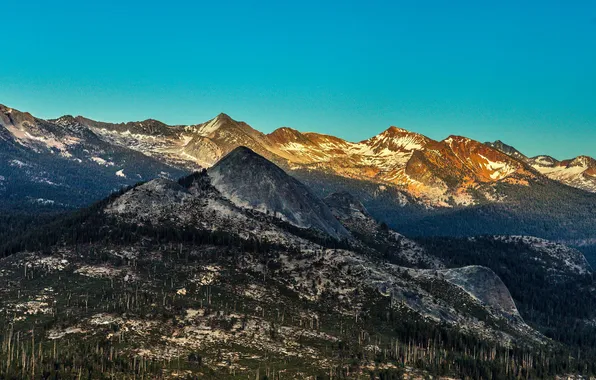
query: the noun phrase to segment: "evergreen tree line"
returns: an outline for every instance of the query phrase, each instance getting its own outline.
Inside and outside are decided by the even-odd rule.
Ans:
[[[459,267],[469,265],[480,265],[492,269],[502,280],[509,290],[522,317],[527,322],[550,338],[568,345],[596,359],[596,329],[590,321],[596,316],[596,295],[592,289],[596,286],[596,282],[592,274],[559,276],[547,268],[562,269],[546,255],[541,256],[542,264],[535,260],[536,255],[524,242],[503,242],[490,237],[484,238],[479,237],[472,240],[451,238],[428,238],[419,240],[429,251],[442,259],[449,267]]]

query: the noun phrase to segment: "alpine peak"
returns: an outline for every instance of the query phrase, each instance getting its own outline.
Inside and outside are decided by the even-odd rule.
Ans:
[[[451,145],[452,144],[469,143],[475,141],[471,139],[463,136],[457,135],[451,135],[442,141],[444,142]]]
[[[299,142],[303,144],[308,144],[312,143],[305,135],[298,131],[294,129],[287,127],[281,127],[268,134],[267,137],[273,144],[283,144],[293,142]]]
[[[385,130],[382,134],[396,134],[413,133],[405,129],[395,126],[390,126],[389,128]]]
[[[227,114],[222,112],[218,114],[214,119],[220,121],[235,121]]]
[[[596,168],[596,160],[593,158],[588,156],[582,155],[581,155],[570,161],[569,166],[578,166],[590,168]]]

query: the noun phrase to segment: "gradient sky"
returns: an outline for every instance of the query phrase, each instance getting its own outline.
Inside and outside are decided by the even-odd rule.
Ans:
[[[202,122],[223,111],[267,133],[280,126],[332,134],[357,142],[394,125],[441,140],[451,134],[464,135],[481,141],[501,139],[530,155],[545,153],[562,159],[582,154],[596,156],[596,1],[437,1],[243,1],[23,1],[5,1],[1,8],[0,103],[49,119],[67,113],[108,121],[123,121],[155,118],[170,124],[192,124]]]

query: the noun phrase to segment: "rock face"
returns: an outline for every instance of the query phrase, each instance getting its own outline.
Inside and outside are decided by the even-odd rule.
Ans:
[[[305,168],[310,171],[316,170],[344,177],[377,183],[396,187],[416,197],[422,202],[438,206],[445,205],[449,202],[463,205],[472,204],[476,201],[471,195],[471,190],[483,185],[491,185],[501,182],[514,182],[521,185],[528,184],[525,180],[519,181],[518,177],[530,179],[534,177],[527,166],[493,148],[473,140],[457,136],[452,136],[442,141],[435,141],[419,134],[395,127],[391,127],[378,135],[358,143],[352,143],[331,136],[309,133],[303,133],[287,128],[278,129],[268,136],[276,152],[289,162],[292,169]]]
[[[218,150],[214,153],[212,157],[204,157],[204,162],[206,167],[212,166],[224,156],[239,146],[245,146],[256,152],[265,153],[266,156],[271,156],[267,153],[266,140],[264,134],[252,128],[246,123],[233,120],[230,116],[222,113],[210,121],[186,129],[194,135],[202,136],[208,143],[217,146]],[[182,151],[186,151],[186,146],[184,146]]]
[[[238,206],[250,208],[279,217],[299,227],[316,229],[336,238],[349,238],[349,233],[337,220],[325,204],[313,194],[307,187],[275,165],[246,147],[239,147],[232,151],[209,170],[209,175],[212,179],[213,186]]]
[[[406,165],[405,174],[424,186],[419,189],[431,188],[436,190],[443,189],[443,194],[451,194],[455,202],[461,204],[474,203],[466,189],[476,188],[483,184],[491,184],[514,181],[516,177],[525,178],[526,182],[519,182],[520,185],[526,184],[533,176],[522,163],[498,151],[476,141],[460,136],[451,136],[442,141],[429,143],[425,150],[416,151]]]
[[[519,313],[508,289],[499,277],[491,270],[485,267],[479,266],[468,266],[466,267],[439,271],[446,280],[461,287],[468,293],[486,305],[513,317],[520,318]]]
[[[372,218],[365,206],[351,194],[347,192],[338,192],[330,195],[324,199],[325,203],[329,206],[334,216],[345,226],[349,229],[364,234],[375,234],[380,227],[378,222]]]
[[[508,155],[518,159],[523,160],[527,159],[527,157],[515,148],[512,146],[506,144],[500,140],[498,140],[494,142],[486,142],[485,145],[487,145],[500,151]]]

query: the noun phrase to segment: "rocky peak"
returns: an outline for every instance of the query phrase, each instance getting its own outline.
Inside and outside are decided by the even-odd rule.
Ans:
[[[78,121],[76,119],[74,116],[70,115],[64,115],[54,120],[50,120],[48,121],[52,121],[58,124],[70,123],[74,123]]]
[[[594,158],[587,156],[579,156],[569,162],[568,166],[571,167],[581,167],[592,168],[596,168],[596,161]]]
[[[204,123],[198,125],[197,132],[203,136],[210,137],[217,133],[236,133],[242,131],[244,133],[247,125],[245,123],[239,122],[233,119],[228,115],[224,113],[220,113],[214,118]]]
[[[222,194],[238,206],[253,209],[276,216],[299,227],[315,229],[339,239],[350,235],[333,215],[326,205],[309,190],[306,186],[287,174],[273,163],[246,147],[240,146],[233,150],[212,167],[208,172],[214,186]]]
[[[271,133],[267,135],[269,141],[274,144],[285,144],[293,142],[304,144],[311,144],[312,142],[309,138],[300,132],[294,129],[286,127],[282,127],[275,130]]]
[[[88,131],[88,127],[82,123],[76,118],[71,115],[64,115],[57,119],[49,120],[49,121],[58,126],[62,128],[65,133],[73,133],[78,136],[86,131]]]
[[[506,144],[500,140],[496,140],[495,142],[487,142],[484,144],[500,151],[502,151],[501,152],[518,159],[526,160],[527,158],[526,156],[522,154],[522,153],[512,146]]]
[[[414,133],[400,127],[392,126],[391,126],[383,132],[381,133],[382,135],[393,136],[401,135],[405,134]]]
[[[479,144],[479,143],[469,138],[463,136],[455,135],[451,135],[446,138],[446,139],[442,140],[443,143],[448,145],[452,147],[456,145],[467,144],[475,144],[473,143]]]
[[[440,271],[441,275],[448,281],[459,286],[475,298],[481,301],[482,303],[502,312],[506,315],[516,318],[521,318],[514,301],[508,289],[502,281],[491,269],[480,266],[468,266],[465,267]]]
[[[22,112],[4,105],[0,104],[0,125],[12,125],[17,126],[23,123],[23,122],[27,122],[31,124],[35,124],[35,119],[30,113],[26,112]]]
[[[550,156],[544,155],[539,155],[541,156],[536,156],[531,158],[530,160],[532,164],[537,166],[544,167],[552,167],[558,164],[560,162],[554,158]]]
[[[162,122],[154,119],[146,119],[146,120],[134,122],[129,122],[124,125],[124,128],[132,133],[136,133],[140,134],[156,136],[167,136],[172,134],[172,130],[169,126]]]
[[[423,135],[392,126],[383,132],[369,139],[362,142],[362,143],[371,147],[375,153],[378,153],[385,150],[393,152],[409,152],[424,149],[428,143],[432,141],[432,140]]]
[[[235,120],[227,114],[222,112],[216,116],[214,120],[224,123],[225,122],[235,122]]]
[[[440,143],[448,147],[455,154],[459,157],[468,160],[476,161],[481,160],[481,161],[498,162],[511,164],[517,167],[521,165],[517,160],[512,160],[512,157],[504,152],[498,149],[469,138],[461,136],[451,135]]]

